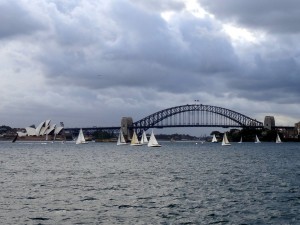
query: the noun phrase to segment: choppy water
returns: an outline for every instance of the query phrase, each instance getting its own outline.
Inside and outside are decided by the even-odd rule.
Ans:
[[[91,143],[87,145],[63,144],[58,143],[50,144],[0,143],[0,168],[1,174],[0,185],[0,224],[300,224],[300,143],[285,143],[281,144],[269,143],[256,144],[252,143],[234,144],[229,147],[223,147],[219,144],[171,143],[163,142],[163,147],[159,148],[120,146],[110,143]]]

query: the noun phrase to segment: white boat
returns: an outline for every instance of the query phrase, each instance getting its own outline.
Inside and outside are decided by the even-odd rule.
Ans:
[[[139,142],[135,131],[134,130],[133,135],[131,140],[131,144],[129,145],[134,146],[141,146],[143,145]]]
[[[218,142],[214,133],[212,140],[212,143],[217,143]]]
[[[126,145],[127,144],[124,137],[122,130],[122,128],[120,128],[120,130],[118,138],[117,145]]]
[[[143,131],[140,143],[143,144],[147,144],[148,142],[148,140],[145,132],[143,129]]]
[[[153,131],[153,129],[148,143],[148,147],[161,147],[160,143],[159,145],[154,135]]]
[[[76,141],[76,144],[87,144],[87,142],[85,140],[82,129],[80,129],[79,134]]]
[[[276,141],[276,143],[282,143],[281,139],[280,138],[279,134],[277,134]]]
[[[222,146],[230,146],[231,145],[228,140],[226,133],[225,131],[222,142]]]
[[[242,143],[242,135],[241,138],[239,142],[237,143]]]
[[[256,135],[254,144],[255,143],[261,143],[257,135]]]

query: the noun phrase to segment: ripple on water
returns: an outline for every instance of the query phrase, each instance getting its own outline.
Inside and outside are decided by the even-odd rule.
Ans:
[[[288,224],[292,225],[300,224],[300,182],[299,175],[300,149],[298,144],[273,145],[265,143],[261,145],[233,145],[225,150],[221,146],[208,143],[201,145],[186,143],[166,143],[159,149],[138,148],[133,149],[129,146],[118,147],[114,144],[100,143],[91,143],[86,146],[77,146],[73,144],[31,145],[20,144],[16,145],[0,143],[1,172],[0,207],[0,223],[9,225],[16,224]]]

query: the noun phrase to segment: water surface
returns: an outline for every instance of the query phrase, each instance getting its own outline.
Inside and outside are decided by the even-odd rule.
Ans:
[[[0,142],[0,169],[1,173],[0,206],[0,224],[300,224],[300,143],[264,143],[260,144],[246,143],[223,147],[219,144],[187,142],[160,142],[164,146],[160,148],[117,146],[113,143],[91,143],[84,145],[53,143],[46,144],[36,143],[10,143]]]

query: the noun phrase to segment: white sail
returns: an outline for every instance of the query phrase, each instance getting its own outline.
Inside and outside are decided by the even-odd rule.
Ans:
[[[231,145],[228,140],[226,133],[225,131],[223,138],[222,143],[223,146],[227,146]]]
[[[212,139],[212,143],[217,143],[217,140],[215,134],[214,134]]]
[[[257,135],[256,135],[255,139],[255,143],[261,143]]]
[[[282,143],[281,139],[280,138],[279,134],[277,134],[276,141],[276,143]]]
[[[131,144],[129,145],[136,146],[140,146],[143,145],[139,143],[141,142],[139,142],[135,131],[134,130],[133,135],[131,140]]]
[[[143,129],[143,131],[140,143],[143,144],[147,144],[148,142],[148,140],[145,132]]]
[[[239,142],[237,143],[242,143],[242,135],[241,138]]]
[[[153,131],[153,129],[148,143],[148,147],[161,147],[160,143],[159,145],[154,135]]]
[[[123,145],[127,144],[124,137],[122,130],[122,129],[121,127],[118,138],[117,145]]]
[[[85,140],[82,129],[81,128],[78,136],[78,137],[76,141],[76,144],[86,144],[87,142]]]

